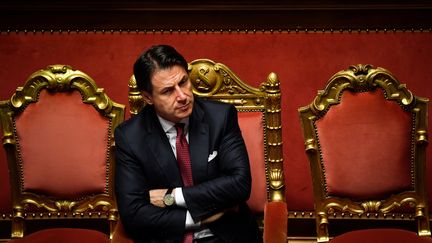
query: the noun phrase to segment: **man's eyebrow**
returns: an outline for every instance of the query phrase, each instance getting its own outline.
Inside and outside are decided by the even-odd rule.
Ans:
[[[189,78],[189,76],[188,75],[184,75],[180,82],[184,82],[188,80]]]
[[[163,93],[161,92],[167,91],[174,88],[175,85],[169,85],[171,86],[166,86],[161,88],[160,92]],[[184,75],[179,82],[179,83],[183,83],[187,81],[189,78],[189,76],[188,75]]]
[[[161,93],[172,89],[174,88],[174,85],[168,85],[170,86],[165,86],[160,89],[160,91]]]
[[[160,92],[162,92],[173,89],[174,86],[170,85],[172,86],[166,86],[161,89]]]

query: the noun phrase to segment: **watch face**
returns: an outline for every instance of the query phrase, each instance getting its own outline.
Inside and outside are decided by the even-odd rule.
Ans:
[[[164,196],[164,200],[163,200],[165,205],[168,206],[172,206],[174,203],[174,196],[172,194],[168,194]]]

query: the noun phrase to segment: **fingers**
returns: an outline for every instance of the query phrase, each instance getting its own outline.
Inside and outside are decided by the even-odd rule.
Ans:
[[[202,223],[205,224],[213,222],[217,220],[223,216],[224,212],[220,212],[220,213],[215,214],[203,220]]]
[[[164,201],[163,200],[166,193],[168,189],[154,189],[149,191],[150,197],[150,203],[155,206],[161,207],[165,207]]]

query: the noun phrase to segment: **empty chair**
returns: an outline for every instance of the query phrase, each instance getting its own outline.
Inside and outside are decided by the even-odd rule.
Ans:
[[[384,69],[361,64],[352,66],[335,74],[309,105],[299,109],[301,122],[303,129],[306,153],[309,159],[313,182],[315,205],[317,239],[319,243],[329,241],[328,225],[332,222],[330,217],[349,218],[356,216],[365,218],[388,219],[396,215],[401,217],[411,215],[418,223],[418,235],[407,230],[390,228],[366,229],[346,233],[335,237],[331,242],[395,242],[430,241],[429,216],[426,187],[425,152],[427,144],[427,99],[415,96],[388,71]],[[343,219],[349,224],[351,219]]]
[[[110,242],[110,233],[114,228],[118,215],[113,191],[114,147],[113,130],[124,118],[124,106],[113,102],[106,94],[88,75],[65,65],[52,65],[31,75],[23,86],[18,88],[9,100],[0,102],[0,114],[3,133],[3,142],[8,158],[12,189],[12,242]],[[84,229],[88,225],[91,229]]]

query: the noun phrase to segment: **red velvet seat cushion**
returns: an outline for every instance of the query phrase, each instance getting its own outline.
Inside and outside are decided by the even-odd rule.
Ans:
[[[11,196],[10,187],[9,174],[6,156],[4,149],[0,149],[0,215],[3,214],[10,214],[12,211],[12,207]],[[0,130],[0,134],[2,134],[1,128]]]
[[[429,237],[419,237],[416,233],[409,231],[397,229],[369,229],[367,230],[359,230],[346,233],[336,237],[329,242],[334,243],[385,243],[389,242],[393,243],[424,242],[432,242],[432,239]]]
[[[83,229],[69,228],[56,228],[54,229],[49,229],[38,231],[34,233],[28,235],[21,239],[17,239],[9,241],[9,243],[71,243],[109,243],[110,241],[108,235],[98,231],[94,230]]]

